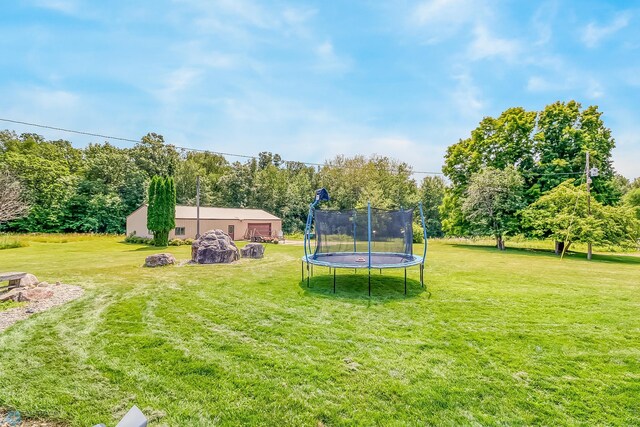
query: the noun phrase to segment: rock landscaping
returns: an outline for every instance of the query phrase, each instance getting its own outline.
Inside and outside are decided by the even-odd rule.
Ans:
[[[229,235],[220,229],[217,229],[206,232],[198,239],[193,242],[192,247],[192,261],[201,264],[230,263],[236,261],[240,258],[240,253],[234,242]]]
[[[259,243],[248,243],[245,247],[241,249],[241,253],[243,258],[248,258],[259,259],[264,257],[264,253],[265,249],[263,245]]]
[[[152,255],[146,257],[144,267],[156,267],[175,264],[176,260],[172,254],[168,253],[161,253]]]
[[[0,312],[0,332],[9,327],[18,321],[25,319],[33,314],[47,310],[53,307],[58,306],[80,297],[84,291],[81,287],[63,284],[59,282],[52,284],[45,282],[37,282],[37,278],[35,282],[31,281],[24,281],[25,285],[12,286],[10,290],[0,293],[0,302],[7,302],[12,301],[26,304],[12,308]]]

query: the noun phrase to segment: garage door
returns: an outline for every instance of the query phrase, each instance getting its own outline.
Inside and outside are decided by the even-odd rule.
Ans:
[[[254,236],[267,237],[271,236],[271,223],[248,223],[248,229],[250,236]]]

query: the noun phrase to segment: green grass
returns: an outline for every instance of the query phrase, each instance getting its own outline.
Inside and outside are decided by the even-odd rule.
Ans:
[[[58,244],[31,243],[30,247],[4,251],[0,257],[0,271],[30,271],[45,281],[79,284],[88,290],[82,298],[19,323],[0,334],[0,407],[15,408],[27,415],[63,420],[74,426],[113,423],[134,403],[154,418],[152,425],[182,426],[249,425],[335,426],[340,425],[640,425],[640,256],[596,254],[592,262],[573,254],[562,261],[546,251],[513,248],[501,253],[491,248],[430,241],[425,290],[419,287],[417,268],[409,272],[409,295],[403,295],[402,270],[372,275],[373,295],[367,296],[366,274],[339,270],[337,295],[332,293],[332,278],[324,268],[316,268],[310,289],[300,280],[300,246],[268,245],[264,260],[244,260],[232,265],[141,268],[145,257],[158,248],[118,243],[123,237],[95,237]],[[190,247],[165,248],[179,259],[188,259]]]
[[[26,304],[22,302],[6,301],[4,302],[0,302],[0,312],[8,310],[14,308],[20,307]]]
[[[27,242],[23,240],[14,238],[12,237],[4,236],[0,235],[0,250],[7,249],[11,249],[23,247],[29,246]]]

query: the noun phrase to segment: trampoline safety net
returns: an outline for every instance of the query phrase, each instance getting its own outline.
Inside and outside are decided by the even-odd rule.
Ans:
[[[325,254],[358,253],[369,253],[369,221],[367,209],[353,209],[351,210],[316,210],[315,215],[315,225],[316,247],[314,256]],[[385,210],[371,208],[371,235],[371,253],[404,255],[412,257],[413,231],[413,210]]]

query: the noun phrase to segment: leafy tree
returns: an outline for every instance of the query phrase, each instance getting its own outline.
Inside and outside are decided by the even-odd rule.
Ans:
[[[427,230],[427,235],[434,237],[443,237],[443,231],[440,211],[440,207],[443,203],[447,186],[443,178],[438,176],[427,176],[423,179],[418,192],[423,205],[423,210],[425,217],[425,223]]]
[[[538,161],[532,171],[537,179],[528,191],[534,199],[555,187],[569,177],[584,173],[586,152],[590,152],[590,166],[599,168],[599,176],[592,186],[592,193],[596,199],[606,204],[615,204],[621,196],[615,182],[615,172],[612,165],[611,154],[615,144],[610,131],[604,124],[597,106],[590,106],[583,110],[581,104],[575,101],[559,102],[549,105],[539,114],[535,137],[535,151]]]
[[[131,154],[137,166],[150,178],[156,175],[161,176],[173,176],[180,160],[178,153],[173,145],[165,144],[163,136],[155,133],[149,133],[142,138],[140,143],[136,144],[131,150]]]
[[[462,205],[462,211],[471,225],[473,230],[480,234],[495,236],[497,249],[505,250],[504,236],[515,229],[518,223],[516,213],[524,206],[523,191],[524,180],[518,172],[512,167],[501,170],[490,167],[479,173],[472,175]]]
[[[447,149],[443,171],[452,182],[455,194],[460,195],[464,192],[472,175],[487,167],[502,169],[513,167],[525,175],[534,165],[533,133],[536,122],[536,113],[527,111],[520,107],[506,109],[498,118],[485,117],[471,133],[471,137],[460,141]]]
[[[442,228],[444,233],[449,236],[466,236],[470,228],[470,224],[466,219],[462,209],[462,198],[456,194],[452,188],[447,188],[445,192],[442,203],[438,209],[441,217]]]
[[[248,207],[252,204],[253,198],[253,187],[256,169],[256,162],[253,160],[243,164],[239,162],[234,162],[230,171],[221,177],[219,183],[221,189],[220,194],[222,202],[226,207],[236,207],[243,208]]]
[[[417,187],[415,182],[411,177],[412,171],[410,165],[382,156],[372,156],[368,158],[361,156],[350,157],[338,156],[332,160],[327,161],[318,174],[319,185],[329,189],[332,198],[331,205],[336,208],[343,209],[366,206],[367,201],[371,201],[372,205],[379,208],[413,207],[417,204]]]
[[[177,167],[175,177],[177,197],[177,203],[185,205],[195,205],[196,201],[196,180],[199,175],[200,178],[200,201],[203,206],[220,206],[225,204],[221,195],[220,178],[230,171],[229,163],[222,156],[204,152],[191,152],[186,155],[184,160],[180,161]]]
[[[640,219],[640,187],[632,189],[626,193],[623,200],[625,205],[626,205],[633,209],[636,213],[637,218]]]
[[[23,189],[21,183],[7,171],[0,171],[0,223],[19,218],[27,214],[29,210],[29,206],[25,200],[23,194]]]
[[[541,238],[551,238],[558,242],[565,242],[564,251],[568,250],[572,242],[579,242],[597,244],[612,244],[633,245],[637,235],[637,221],[634,217],[633,212],[627,207],[621,207],[605,206],[596,200],[591,200],[591,216],[588,212],[586,184],[575,186],[574,180],[570,179],[557,186],[528,207],[522,212],[523,222],[531,229],[533,236]]]
[[[74,195],[81,172],[78,160],[80,151],[71,148],[69,144],[61,141],[50,143],[39,137],[29,134],[24,134],[14,140],[11,135],[4,133],[3,137],[9,136],[3,143],[2,161],[5,168],[23,184],[25,198],[31,206],[29,214],[10,223],[10,229],[15,231],[38,232],[56,232],[67,231],[65,220],[65,206]]]
[[[529,176],[535,163],[535,157],[533,139],[533,133],[535,129],[537,113],[527,111],[519,106],[505,110],[498,118],[485,117],[471,133],[470,137],[448,147],[442,172],[451,180],[452,185],[445,198],[440,212],[442,217],[443,228],[446,233],[453,235],[466,235],[474,231],[462,210],[462,199],[466,191],[472,176],[489,167],[501,170],[510,167],[515,168],[525,177]]]

